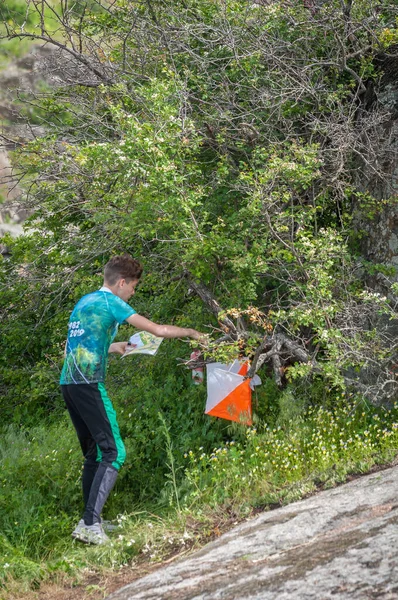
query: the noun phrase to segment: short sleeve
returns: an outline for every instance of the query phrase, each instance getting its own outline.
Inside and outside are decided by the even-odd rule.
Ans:
[[[137,313],[132,307],[121,299],[116,296],[112,294],[112,296],[109,294],[111,297],[111,311],[116,321],[120,324],[127,320],[131,316]]]

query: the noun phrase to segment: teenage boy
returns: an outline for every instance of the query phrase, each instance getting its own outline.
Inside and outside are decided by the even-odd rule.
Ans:
[[[127,302],[134,293],[143,271],[139,262],[126,254],[114,257],[105,265],[103,286],[99,290],[82,297],[73,309],[69,322],[67,339],[65,347],[65,358],[60,381],[63,396],[85,457],[82,478],[84,509],[83,517],[71,535],[75,538],[88,543],[103,544],[109,540],[101,525],[101,511],[114,485],[120,468],[124,463],[126,452],[121,438],[114,408],[104,386],[108,353],[124,354],[128,342],[112,343],[120,323],[126,322],[137,328],[165,338],[187,337],[198,339],[203,335],[193,329],[157,324],[138,314]]]

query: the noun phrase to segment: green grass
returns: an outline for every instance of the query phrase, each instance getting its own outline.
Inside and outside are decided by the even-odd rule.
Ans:
[[[265,506],[278,502],[288,502],[298,499],[321,484],[327,487],[344,481],[349,473],[364,473],[376,464],[388,463],[398,451],[398,410],[396,405],[392,410],[378,409],[362,404],[356,405],[341,398],[340,405],[332,409],[325,409],[321,407],[307,409],[302,415],[278,425],[247,429],[244,441],[236,443],[232,440],[208,453],[196,454],[192,452],[186,453],[186,459],[189,464],[186,473],[196,493],[199,502],[210,506],[236,504],[251,506]]]
[[[398,446],[398,405],[389,411],[370,407],[361,403],[356,407],[342,397],[333,409],[310,408],[289,418],[281,413],[273,426],[259,425],[255,428],[232,427],[229,432],[235,436],[209,452],[187,449],[179,463],[175,454],[172,472],[165,474],[157,503],[139,502],[129,493],[128,478],[121,478],[107,510],[119,523],[120,529],[112,535],[112,544],[106,547],[85,547],[69,538],[81,510],[80,483],[81,457],[73,429],[66,418],[47,426],[39,426],[26,432],[14,426],[4,429],[0,445],[0,598],[11,598],[16,586],[20,592],[39,586],[42,581],[66,578],[70,581],[79,582],[87,571],[115,570],[138,561],[158,561],[172,553],[177,553],[208,540],[215,526],[232,517],[236,519],[248,516],[254,508],[286,503],[301,498],[318,487],[328,487],[344,481],[349,473],[365,473],[374,465],[388,463],[396,455]],[[170,466],[174,443],[164,420],[160,428],[167,428],[168,442],[167,461]]]
[[[26,0],[8,0],[2,7],[0,4],[0,34],[4,35],[6,31],[5,22],[11,30],[19,31],[23,23],[23,32],[41,34],[41,20],[40,11],[42,7],[39,3],[39,12],[32,3],[27,3]],[[36,42],[27,38],[16,38],[8,40],[6,39],[0,40],[0,71],[6,68],[10,62],[27,54],[35,43],[43,44],[43,41]],[[59,35],[57,32],[59,25],[52,12],[48,6],[44,5],[44,23],[49,33],[57,39]],[[60,4],[58,0],[48,3],[56,10],[60,11]]]

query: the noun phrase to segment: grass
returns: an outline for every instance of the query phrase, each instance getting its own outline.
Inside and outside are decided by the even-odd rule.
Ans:
[[[8,0],[8,4],[2,7],[1,13],[0,34],[4,35],[6,31],[4,23],[7,22],[8,26],[12,28],[25,22],[25,30],[34,31],[40,24],[40,18],[38,13],[33,9],[23,0]],[[8,66],[9,62],[28,53],[33,44],[31,40],[24,38],[20,39],[17,38],[9,40],[5,39],[0,40],[0,71]],[[51,25],[51,19],[49,19],[49,10],[45,10],[46,25]]]
[[[5,600],[15,598],[15,589],[19,589],[20,597],[45,581],[65,581],[77,583],[89,572],[117,571],[127,565],[153,563],[204,543],[228,526],[256,510],[297,500],[320,487],[330,487],[345,480],[350,473],[365,473],[377,464],[386,464],[396,456],[398,445],[398,404],[389,410],[353,403],[341,397],[333,408],[313,407],[287,418],[281,415],[274,426],[260,425],[249,428],[235,427],[234,437],[210,451],[186,449],[182,464],[176,464],[169,431],[163,422],[163,434],[167,429],[167,457],[172,471],[163,483],[168,503],[138,505],[130,498],[130,509],[115,517],[120,527],[112,536],[112,543],[105,547],[87,547],[71,540],[70,533],[79,516],[81,459],[74,432],[66,419],[47,427],[41,426],[27,432],[15,427],[6,428],[0,444],[0,599]],[[122,480],[111,502],[110,512],[128,506],[127,493]]]
[[[189,466],[186,472],[201,504],[206,503],[211,506],[235,504],[238,500],[240,505],[255,506],[266,506],[273,503],[288,502],[298,499],[321,484],[332,486],[345,480],[349,473],[364,473],[376,464],[389,463],[398,451],[398,413],[396,405],[391,411],[355,405],[344,401],[336,408],[327,410],[321,407],[308,409],[302,416],[284,424],[273,427],[266,426],[260,429],[250,428],[246,430],[246,441],[237,443],[231,441],[209,453],[203,453],[199,456],[189,451],[186,456]]]

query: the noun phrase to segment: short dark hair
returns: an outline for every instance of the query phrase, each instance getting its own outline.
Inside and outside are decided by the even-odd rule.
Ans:
[[[109,260],[104,269],[104,278],[107,283],[114,285],[120,279],[124,279],[139,280],[143,271],[142,265],[138,261],[127,254],[115,256]]]

